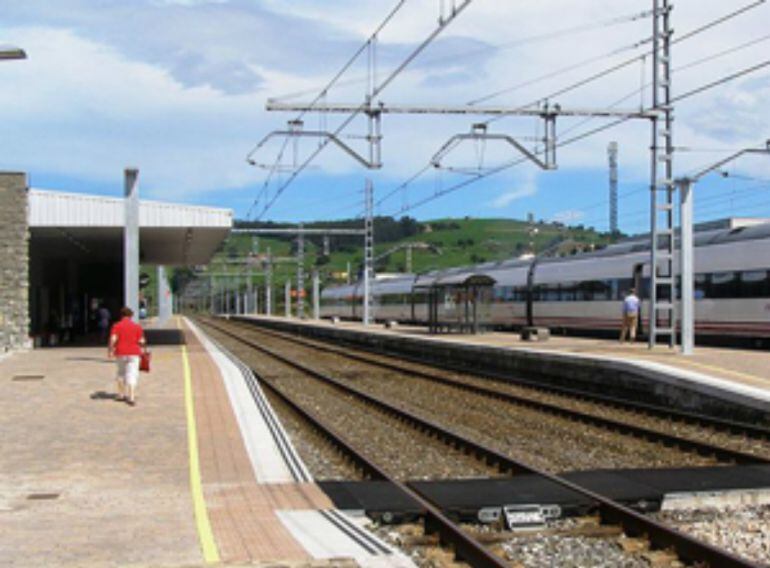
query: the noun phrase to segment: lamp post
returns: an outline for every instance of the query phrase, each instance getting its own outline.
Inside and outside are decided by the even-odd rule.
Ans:
[[[749,148],[738,151],[692,176],[677,179],[676,183],[680,191],[680,219],[681,225],[680,248],[681,300],[681,354],[686,355],[692,355],[694,347],[694,261],[693,238],[693,194],[692,190],[696,182],[709,173],[745,154],[754,153],[770,154],[770,140],[767,140],[764,148]]]

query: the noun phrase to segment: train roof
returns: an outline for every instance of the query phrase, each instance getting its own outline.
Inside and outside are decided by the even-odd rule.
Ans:
[[[395,293],[408,290],[413,286],[426,287],[436,282],[461,280],[472,274],[483,274],[495,279],[500,285],[516,285],[526,282],[527,273],[534,259],[511,258],[505,260],[432,271],[418,275],[410,274],[373,282],[373,291]],[[638,257],[639,262],[645,262],[649,248],[648,236],[640,236],[616,243],[599,250],[562,257],[538,258],[538,272],[541,276],[557,278],[563,268],[570,267],[570,274],[575,275],[574,271],[577,267],[581,276],[603,278],[605,272],[614,274],[613,266],[618,262],[628,262],[628,255]],[[770,222],[733,226],[728,228],[703,230],[694,233],[694,246],[699,247],[755,240],[770,239]],[[352,295],[359,284],[324,289],[323,297],[329,298]],[[601,260],[606,262],[597,263],[592,261]]]

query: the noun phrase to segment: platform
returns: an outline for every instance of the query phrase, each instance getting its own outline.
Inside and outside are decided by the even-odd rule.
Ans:
[[[201,566],[214,563],[295,566],[411,566],[409,559],[395,552],[360,527],[360,521],[337,510],[312,480],[253,384],[249,384],[247,372],[203,336],[185,328],[186,345],[173,343],[173,328],[164,336],[169,344],[153,346],[153,371],[141,375],[136,408],[114,400],[114,363],[106,358],[106,348],[50,348],[15,353],[0,360],[0,427],[3,433],[3,450],[0,454],[0,566]],[[184,327],[178,318],[172,323]]]
[[[715,410],[721,401],[735,406],[735,410],[747,409],[746,420],[754,420],[758,414],[770,413],[770,354],[766,351],[727,348],[697,347],[693,356],[684,356],[666,347],[660,347],[650,350],[645,343],[621,343],[617,340],[553,336],[547,341],[533,343],[520,340],[518,334],[510,332],[492,332],[475,335],[469,334],[430,335],[425,327],[403,326],[387,327],[379,323],[364,327],[360,322],[319,320],[302,320],[263,316],[237,316],[258,320],[276,328],[315,330],[313,334],[366,343],[370,346],[378,344],[395,353],[415,354],[420,352],[437,360],[465,358],[465,363],[496,361],[499,370],[521,373],[566,374],[610,389],[613,384],[630,392],[646,390],[661,397],[661,401],[680,401],[683,408]]]

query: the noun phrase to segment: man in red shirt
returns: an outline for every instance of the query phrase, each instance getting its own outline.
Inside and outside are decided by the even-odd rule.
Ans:
[[[136,405],[135,397],[138,381],[140,357],[143,347],[146,343],[142,327],[132,321],[133,311],[127,307],[120,309],[121,319],[118,323],[114,324],[111,331],[108,349],[108,357],[116,356],[118,366],[117,379],[118,401],[126,401],[132,406]]]

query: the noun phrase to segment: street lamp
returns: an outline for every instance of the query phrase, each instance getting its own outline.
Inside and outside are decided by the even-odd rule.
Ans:
[[[27,59],[27,54],[23,49],[11,46],[0,46],[0,60],[12,60]]]
[[[770,154],[770,139],[767,139],[764,148],[749,148],[741,150],[727,157],[691,176],[680,178],[675,181],[680,191],[680,219],[681,225],[680,248],[681,300],[681,351],[683,355],[692,355],[694,346],[694,273],[693,226],[693,207],[692,188],[696,182],[709,173],[718,169],[725,164],[745,154]]]

